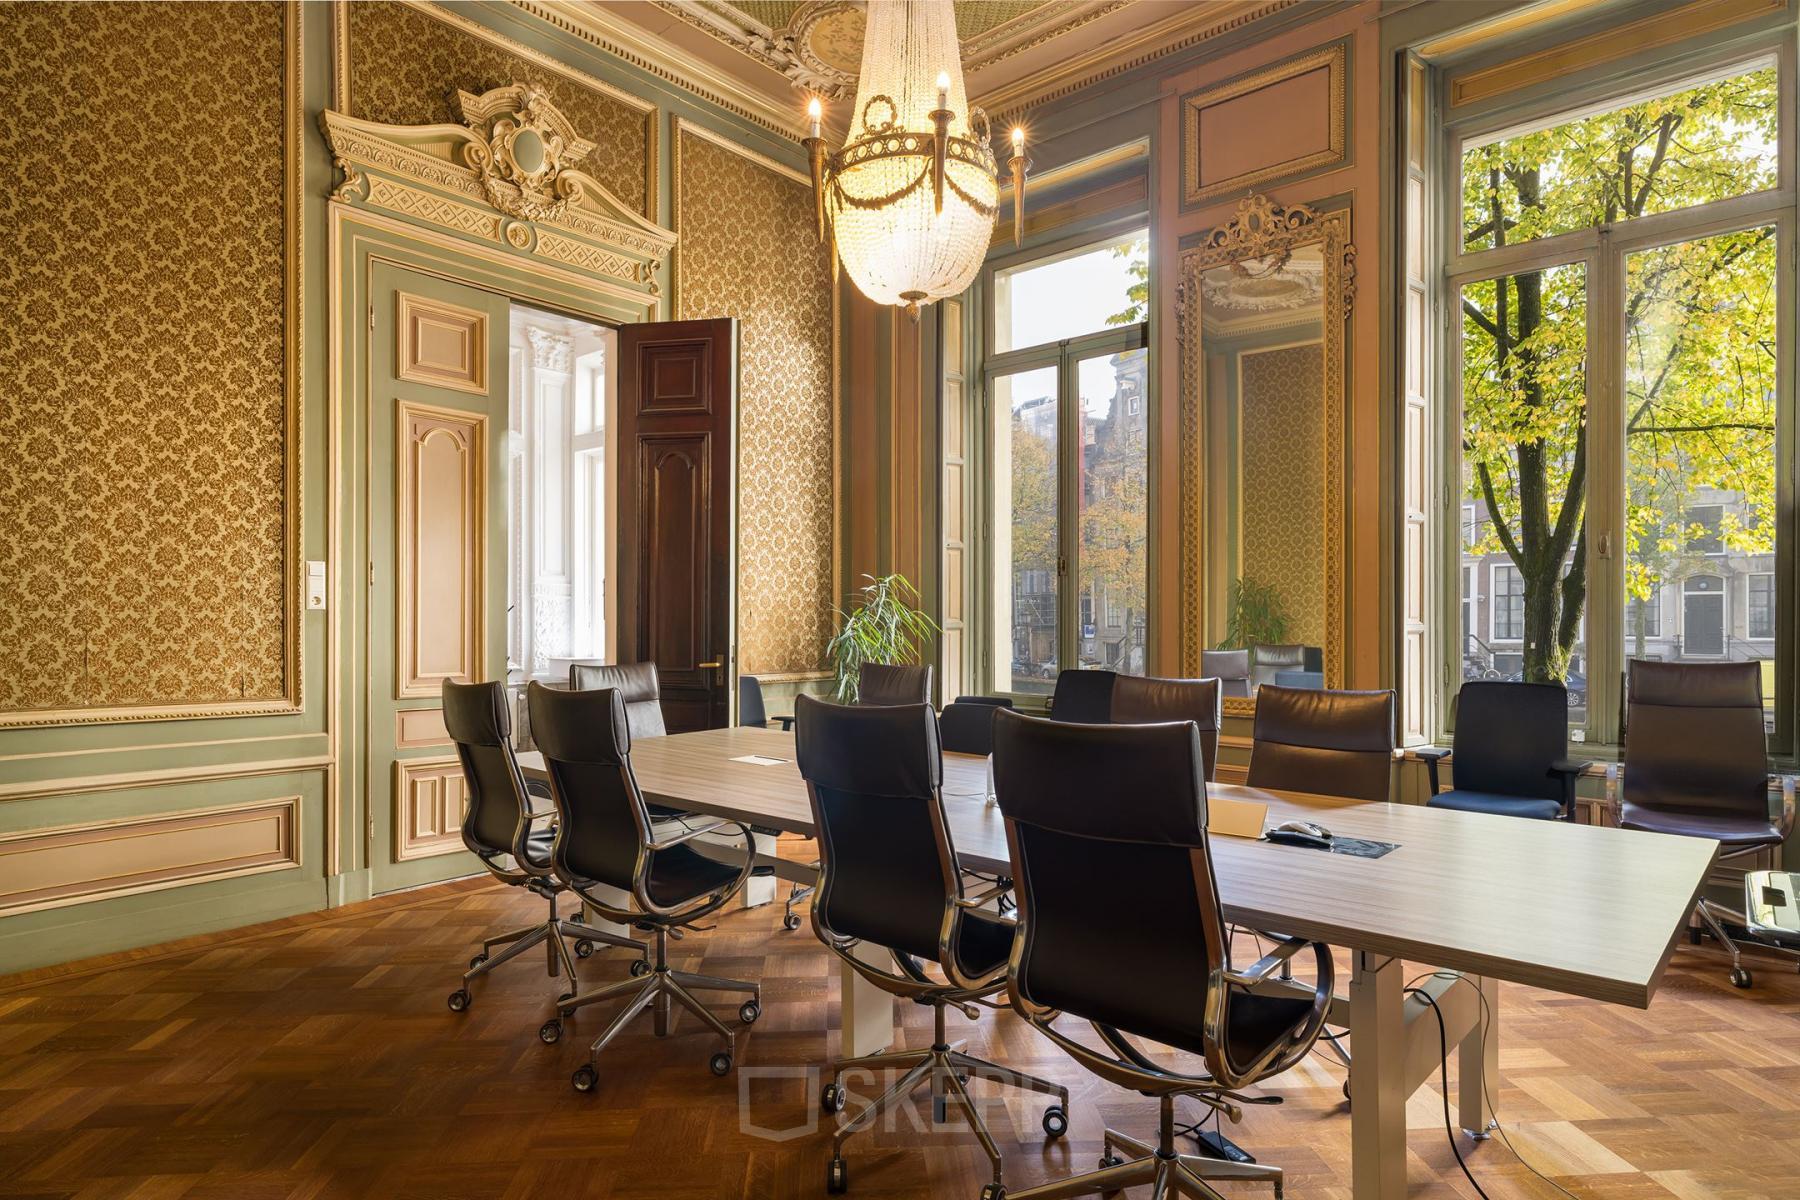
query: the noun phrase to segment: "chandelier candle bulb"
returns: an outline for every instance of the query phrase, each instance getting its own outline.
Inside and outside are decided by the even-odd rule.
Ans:
[[[812,165],[821,226],[841,264],[860,290],[875,303],[903,306],[916,318],[921,305],[966,291],[980,270],[990,243],[998,207],[998,166],[986,114],[965,99],[952,5],[946,0],[869,0],[861,71],[846,144],[827,153],[816,125],[806,143]]]
[[[1029,164],[1024,153],[1024,129],[1016,125],[1011,132],[1012,154],[1008,164],[1011,175],[1013,191],[1013,227],[1015,247],[1022,247],[1023,217],[1023,201],[1026,174]]]
[[[810,170],[815,196],[815,220],[817,237],[823,243],[827,238],[825,192],[825,178],[827,154],[822,136],[822,102],[815,96],[808,104],[810,135],[802,141],[808,153]],[[836,257],[834,249],[834,279]]]

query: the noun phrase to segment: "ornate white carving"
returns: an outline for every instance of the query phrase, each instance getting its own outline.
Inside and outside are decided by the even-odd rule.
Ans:
[[[595,143],[579,137],[566,117],[534,85],[513,85],[477,95],[458,91],[458,110],[475,137],[463,148],[464,159],[478,176],[489,202],[504,213],[527,220],[556,220],[582,198],[584,178],[572,169],[595,148]]]
[[[572,360],[572,338],[532,326],[526,332],[533,351],[533,364],[535,368],[566,372],[570,371]]]

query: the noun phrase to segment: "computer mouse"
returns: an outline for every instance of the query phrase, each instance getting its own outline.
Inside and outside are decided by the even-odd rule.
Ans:
[[[1274,844],[1296,846],[1329,851],[1331,845],[1331,833],[1322,826],[1306,821],[1292,820],[1283,822],[1264,833],[1265,840]]]
[[[1304,820],[1295,819],[1282,822],[1277,829],[1304,834],[1322,840],[1329,841],[1332,837],[1331,831],[1318,823]]]

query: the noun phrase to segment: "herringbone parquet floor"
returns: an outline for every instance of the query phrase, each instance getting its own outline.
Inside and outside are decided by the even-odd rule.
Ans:
[[[660,1042],[642,1020],[609,1049],[596,1093],[578,1096],[568,1084],[606,1010],[577,1016],[560,1045],[541,1045],[536,1032],[555,988],[536,958],[518,960],[479,986],[470,1012],[453,1015],[443,1001],[480,934],[534,919],[540,903],[488,883],[466,882],[89,966],[0,980],[0,1196],[225,1200],[324,1197],[807,1197],[821,1195],[828,1138],[815,1122],[816,1067],[838,1052],[835,971],[809,930],[781,932],[778,906],[727,915],[716,928],[676,944],[677,966],[764,981],[764,1016],[744,1040],[735,1076],[715,1079],[705,1068],[714,1043],[689,1020]],[[1645,1013],[1515,988],[1504,989],[1501,1112],[1519,1152],[1575,1195],[1623,1200],[1800,1197],[1800,978],[1767,963],[1750,993],[1729,987],[1714,950],[1682,947],[1658,1001]],[[1013,1187],[1092,1166],[1103,1122],[1147,1135],[1152,1104],[1093,1081],[1008,1012],[951,1022],[976,1053],[1068,1082],[1073,1094],[1069,1138],[1045,1144],[1036,1100],[1008,1095],[990,1111]],[[1316,1057],[1278,1083],[1284,1105],[1251,1109],[1231,1136],[1289,1173],[1289,1196],[1349,1199],[1349,1129],[1338,1066]],[[974,1197],[987,1174],[979,1149],[956,1122],[932,1130],[927,1103],[850,1145],[852,1196]],[[1408,1172],[1418,1199],[1475,1195],[1450,1156],[1435,1087],[1413,1099]],[[1555,1196],[1498,1139],[1464,1151],[1490,1197]],[[589,981],[624,977],[625,959],[612,950],[582,964]],[[908,1043],[929,1041],[929,1011],[907,1005]]]

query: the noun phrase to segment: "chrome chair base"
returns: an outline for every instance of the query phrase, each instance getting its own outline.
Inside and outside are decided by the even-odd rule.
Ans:
[[[1003,1196],[1001,1155],[964,1082],[972,1076],[1056,1098],[1056,1103],[1046,1110],[1043,1125],[1048,1137],[1061,1137],[1067,1130],[1068,1089],[1060,1084],[994,1064],[961,1051],[962,1042],[945,1042],[945,1004],[934,1003],[935,1035],[933,1046],[923,1049],[883,1053],[842,1060],[832,1065],[831,1080],[821,1092],[821,1105],[829,1114],[841,1111],[845,1102],[840,1078],[850,1070],[907,1069],[901,1079],[836,1132],[828,1172],[828,1192],[843,1192],[847,1174],[841,1150],[848,1138],[872,1125],[880,1114],[909,1099],[920,1086],[929,1082],[933,1093],[934,1121],[945,1122],[951,1101],[958,1105],[993,1166],[993,1185],[982,1194]]]
[[[565,972],[569,980],[569,989],[561,999],[574,997],[577,980],[574,958],[587,958],[597,944],[633,950],[643,956],[648,948],[645,943],[595,928],[576,920],[561,918],[557,911],[557,896],[548,896],[549,914],[547,921],[521,927],[485,940],[479,953],[472,958],[458,990],[449,995],[448,1004],[452,1011],[464,1011],[473,1003],[468,984],[536,945],[546,942],[547,974],[554,979]],[[495,954],[495,947],[506,947]],[[570,949],[571,942],[575,949],[572,957]]]
[[[1748,925],[1746,915],[1702,897],[1696,904],[1696,911],[1706,928],[1727,951],[1731,960],[1730,981],[1738,988],[1749,988],[1753,982],[1752,973],[1742,965],[1740,944],[1725,931],[1723,922],[1727,921],[1743,927]],[[1796,969],[1800,971],[1800,952],[1790,947],[1758,940],[1750,943],[1762,949],[1786,956],[1796,962]]]
[[[1169,1197],[1188,1197],[1192,1200],[1225,1200],[1220,1193],[1209,1185],[1208,1180],[1259,1180],[1271,1183],[1277,1200],[1283,1196],[1282,1168],[1259,1163],[1242,1163],[1176,1152],[1174,1146],[1173,1095],[1164,1095],[1162,1101],[1159,1141],[1157,1148],[1109,1128],[1105,1130],[1103,1155],[1098,1170],[1019,1191],[1004,1193],[1004,1200],[1046,1200],[1112,1192],[1149,1183],[1153,1200]],[[1114,1148],[1125,1150],[1134,1157],[1121,1161]]]
[[[738,1018],[747,1027],[760,1017],[760,984],[677,971],[668,966],[666,953],[669,928],[656,928],[654,962],[632,963],[632,978],[617,981],[587,993],[560,997],[557,1014],[540,1028],[540,1039],[549,1044],[561,1040],[562,1022],[582,1007],[624,997],[627,1001],[590,1047],[590,1061],[575,1072],[571,1081],[577,1092],[590,1092],[597,1086],[599,1055],[631,1021],[648,1009],[652,1010],[654,1036],[665,1037],[669,1033],[672,1005],[679,1004],[725,1041],[725,1048],[712,1056],[709,1066],[715,1075],[723,1076],[731,1070],[735,1049],[735,1033],[694,996],[695,991],[716,991],[747,994],[750,998],[739,1005]]]

